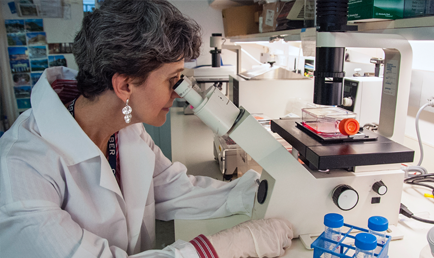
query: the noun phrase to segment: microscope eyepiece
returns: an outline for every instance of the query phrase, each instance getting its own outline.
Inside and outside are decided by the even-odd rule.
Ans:
[[[173,87],[173,91],[174,90],[184,81],[183,77],[184,79],[184,75],[181,75],[181,76],[180,80],[177,81]]]

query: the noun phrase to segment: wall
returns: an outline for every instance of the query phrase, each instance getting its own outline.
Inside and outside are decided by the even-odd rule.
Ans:
[[[168,0],[173,4],[184,14],[190,17],[196,21],[202,28],[202,39],[201,54],[197,61],[197,65],[206,65],[211,64],[211,54],[208,52],[211,50],[210,45],[210,38],[213,33],[224,33],[222,17],[220,10],[213,9],[209,4],[207,0]],[[231,53],[226,53],[226,50],[222,58],[225,59],[225,54],[231,55]],[[235,63],[232,61],[232,56],[230,63]]]
[[[420,154],[415,127],[415,117],[420,107],[426,103],[428,98],[434,97],[434,63],[431,61],[434,60],[434,54],[432,50],[434,46],[434,41],[410,41],[413,51],[413,65],[410,98],[406,128],[406,135],[405,144],[417,151],[416,152],[415,163],[419,161]],[[434,137],[432,137],[432,132],[434,132],[434,108],[428,107],[421,112],[419,123],[420,132],[423,143],[424,153],[424,159],[422,165],[430,172],[434,172],[434,143]]]
[[[7,4],[11,0],[1,0],[0,31],[0,54],[1,58],[0,63],[2,84],[1,93],[5,112],[9,119],[9,123],[13,123],[18,115],[16,102],[13,89],[13,83],[9,63],[7,46],[8,48],[5,26],[5,19],[16,19],[39,18],[37,17],[19,17],[18,14],[12,14]],[[65,15],[65,18],[44,18],[43,21],[44,30],[47,36],[47,43],[60,43],[73,42],[74,35],[80,28],[83,15],[82,3],[77,0],[64,0],[65,5],[70,5],[70,15]],[[73,54],[63,54],[67,62],[69,68],[77,69],[77,66],[72,55]]]

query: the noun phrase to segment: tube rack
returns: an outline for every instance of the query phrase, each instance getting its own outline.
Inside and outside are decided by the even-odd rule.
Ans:
[[[355,239],[355,234],[360,232],[365,232],[369,233],[369,230],[351,225],[344,223],[344,226],[342,227],[343,231],[347,228],[348,230],[341,233],[342,237],[339,242],[329,239],[325,238],[325,234],[324,232],[310,245],[314,250],[313,258],[319,258],[326,257],[322,255],[329,253],[331,257],[348,258],[353,258],[355,253],[355,247],[354,243]],[[389,244],[391,240],[391,236],[387,235],[386,236],[387,239],[385,244],[377,244],[377,250],[375,249],[374,257],[381,258],[388,258],[388,252]],[[335,245],[333,249],[330,250],[325,248],[327,243]],[[353,235],[350,234],[353,233]]]

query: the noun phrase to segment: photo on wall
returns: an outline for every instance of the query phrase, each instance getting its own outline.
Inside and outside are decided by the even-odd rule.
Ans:
[[[17,98],[16,101],[17,101],[17,105],[18,109],[27,109],[31,108],[31,105],[30,98]]]
[[[5,25],[7,34],[8,33],[24,33],[25,31],[25,29],[24,20],[5,20]]]
[[[43,26],[43,19],[26,19],[25,22],[25,30],[28,32],[40,32],[44,31]]]
[[[47,44],[46,39],[46,33],[44,32],[29,32],[31,33],[27,33],[28,43],[28,45],[45,45]]]
[[[39,71],[44,71],[47,67],[48,69],[48,59],[39,59],[35,60],[30,60],[31,66],[31,70],[32,72]]]
[[[67,62],[64,56],[62,55],[57,55],[55,56],[49,56],[49,65],[50,67],[57,66],[67,66]]]
[[[21,17],[22,16],[39,16],[39,14],[37,6],[35,5],[33,0],[19,0],[16,2],[16,6]]]
[[[30,74],[26,73],[17,73],[12,75],[14,84],[14,86],[31,86],[31,79]]]
[[[72,53],[72,47],[73,43],[50,43],[49,45],[48,43],[49,54],[53,54]]]
[[[32,85],[33,87],[37,82],[42,74],[43,73],[31,73],[31,77]]]
[[[12,73],[21,73],[30,72],[30,65],[28,57],[28,51],[27,47],[8,47],[9,56],[11,69]]]
[[[11,71],[13,73],[21,73],[30,72],[30,66],[29,61],[27,58],[26,60],[22,60],[10,61]]]
[[[27,45],[26,36],[26,34],[24,33],[9,33],[11,34],[7,34],[8,45],[11,46],[20,46],[18,45],[24,46],[22,45]]]
[[[32,59],[45,58],[47,57],[47,53],[46,46],[30,46],[29,49],[29,58]]]
[[[10,60],[11,61],[19,60],[28,59],[28,48],[26,47],[8,47],[8,51]]]
[[[18,99],[26,98],[30,98],[32,87],[30,86],[14,86],[14,90],[15,96],[18,102]]]

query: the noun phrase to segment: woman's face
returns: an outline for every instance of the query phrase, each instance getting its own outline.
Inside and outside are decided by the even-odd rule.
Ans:
[[[145,82],[141,85],[135,86],[130,97],[129,104],[132,108],[132,122],[141,122],[155,126],[161,126],[165,123],[167,114],[175,99],[180,97],[172,90],[173,85],[180,79],[181,72],[184,68],[184,60],[177,62],[164,64],[162,67],[151,72]]]

